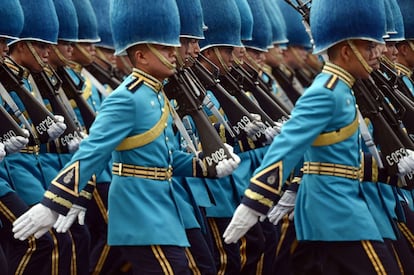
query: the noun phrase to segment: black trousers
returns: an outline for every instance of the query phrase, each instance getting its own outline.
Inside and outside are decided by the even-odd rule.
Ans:
[[[293,256],[292,274],[305,275],[305,274],[314,275],[351,275],[356,274],[373,275],[384,274],[397,275],[401,273],[395,258],[388,249],[385,243],[373,241],[328,242],[310,241],[305,242],[299,242],[298,246]]]
[[[186,234],[190,244],[190,248],[186,248],[186,253],[190,268],[193,274],[212,275],[217,275],[213,254],[208,244],[205,239],[203,234],[199,228],[195,228],[193,229],[186,229]]]
[[[132,270],[134,275],[159,275],[163,274],[168,275],[189,275],[191,274],[184,247],[172,246],[165,246],[154,245],[150,246],[116,246],[123,252],[124,258],[128,260],[132,265]]]
[[[0,230],[0,244],[4,251],[8,267],[8,273],[1,273],[4,274],[31,274],[48,275],[52,274],[53,269],[57,275],[58,271],[55,267],[57,262],[56,260],[52,270],[52,257],[55,245],[52,237],[49,232],[38,239],[31,237],[24,241],[17,240],[13,237],[12,224],[17,218],[30,208],[18,197],[16,193],[12,192],[0,198],[0,216],[3,226]]]

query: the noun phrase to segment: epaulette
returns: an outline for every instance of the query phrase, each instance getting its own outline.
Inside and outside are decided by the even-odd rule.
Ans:
[[[326,88],[332,91],[334,90],[338,82],[339,78],[337,75],[331,75],[326,82],[324,86]]]
[[[144,79],[142,78],[136,78],[131,81],[131,82],[126,85],[126,87],[131,93],[135,93],[142,85],[144,83]]]

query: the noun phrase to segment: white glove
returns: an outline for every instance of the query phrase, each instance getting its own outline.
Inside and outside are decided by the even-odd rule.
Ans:
[[[219,161],[217,165],[216,166],[216,176],[219,178],[230,175],[238,166],[240,162],[241,161],[239,156],[233,152],[233,147],[229,145],[226,143],[224,143],[229,153],[230,153],[231,159],[226,159]]]
[[[236,209],[234,214],[230,223],[227,227],[223,235],[225,243],[229,244],[232,243],[236,243],[240,238],[246,234],[246,232],[260,220],[264,220],[266,216],[248,207],[241,203]]]
[[[84,225],[85,216],[86,212],[86,208],[83,207],[75,204],[74,203],[66,216],[60,214],[57,220],[54,224],[53,226],[59,234],[60,233],[65,233],[71,226],[74,222],[77,217],[79,225]]]
[[[26,129],[22,129],[23,133],[24,131],[25,136],[13,136],[9,139],[4,142],[6,152],[8,153],[6,154],[12,154],[18,152],[22,149],[28,144],[29,140],[30,139],[28,139],[30,135],[28,130]]]
[[[0,142],[0,161],[1,163],[6,155],[5,145],[4,144]]]
[[[69,153],[73,153],[78,150],[80,144],[82,140],[83,139],[79,137],[75,137],[67,143]]]
[[[284,193],[278,202],[267,215],[269,219],[269,221],[275,225],[277,225],[279,222],[285,215],[290,214],[289,219],[293,220],[293,216],[292,214],[294,209],[296,197],[296,192],[288,190],[284,192]]]
[[[261,116],[257,114],[253,113],[249,114],[252,116],[253,120],[254,121],[251,121],[245,125],[244,130],[249,138],[250,138],[254,141],[258,140],[256,134],[261,132],[262,131],[268,127],[261,121]]]
[[[39,238],[49,230],[53,225],[57,219],[58,215],[56,212],[45,206],[39,203],[38,203],[21,216],[13,223],[13,227],[12,231],[14,232],[14,238],[18,239],[23,241],[33,234],[35,238]]]
[[[414,171],[414,151],[410,150],[411,149],[406,149],[408,156],[406,156],[401,159],[398,164],[399,176],[404,176]]]
[[[47,130],[47,132],[49,136],[49,141],[55,140],[57,138],[65,131],[67,126],[66,125],[64,122],[64,117],[60,115],[55,115],[54,117],[56,118],[56,122],[51,125]]]
[[[280,127],[276,126],[272,126],[274,127],[268,127],[266,128],[264,133],[266,140],[265,144],[271,144],[273,140],[280,132]]]

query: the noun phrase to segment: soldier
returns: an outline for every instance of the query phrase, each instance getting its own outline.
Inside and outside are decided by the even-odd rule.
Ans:
[[[384,274],[401,274],[396,263],[387,249],[365,202],[360,195],[360,176],[359,171],[361,163],[360,142],[355,101],[351,88],[356,78],[369,78],[370,67],[366,64],[374,65],[378,62],[373,52],[376,43],[383,43],[382,36],[384,32],[385,16],[382,4],[375,1],[363,6],[358,0],[344,7],[337,1],[312,1],[311,17],[313,37],[315,41],[315,53],[327,51],[330,61],[325,64],[323,71],[296,104],[290,120],[283,126],[281,134],[274,140],[245,193],[244,197],[224,235],[226,242],[235,242],[261,217],[265,216],[274,201],[280,198],[283,185],[290,171],[304,154],[305,158],[302,182],[296,199],[295,224],[299,243],[294,260],[294,274],[330,274],[353,273],[376,274],[380,271]],[[413,166],[412,154],[400,160],[399,169],[401,174],[409,173]],[[330,138],[328,133],[352,124],[356,124],[348,134],[336,139]],[[328,167],[339,167],[344,169],[344,174]],[[353,28],[348,27],[351,19]],[[364,163],[371,158],[368,154]],[[301,129],[300,134],[294,129]]]
[[[162,89],[162,81],[174,73],[175,63],[175,47],[179,45],[179,23],[178,10],[174,1],[148,1],[137,0],[128,2],[115,0],[111,2],[111,24],[114,36],[116,54],[127,54],[135,68],[132,74],[113,92],[104,101],[87,138],[83,140],[78,150],[68,164],[56,177],[45,194],[42,201],[17,220],[14,224],[15,238],[24,239],[34,234],[39,237],[55,223],[58,213],[66,214],[91,176],[101,171],[113,154],[114,161],[112,182],[108,197],[108,245],[119,247],[133,266],[134,274],[158,273],[163,274],[190,274],[184,248],[189,245],[175,201],[175,192],[170,182],[172,174],[187,176],[202,176],[203,171],[197,156],[175,150],[172,140],[174,138],[169,106]],[[216,168],[216,176],[226,176],[236,168],[240,160],[233,154],[232,158],[219,162]],[[141,9],[131,9],[131,4]]]

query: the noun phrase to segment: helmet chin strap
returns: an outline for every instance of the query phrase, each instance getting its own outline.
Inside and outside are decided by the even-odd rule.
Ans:
[[[93,60],[93,58],[89,52],[85,49],[78,44],[80,43],[75,43],[74,46],[75,47],[89,60]]]
[[[56,45],[52,45],[51,47],[55,53],[56,55],[59,59],[61,61],[66,65],[70,66],[76,64],[76,63],[70,60],[63,56],[63,55],[60,51]]]
[[[225,72],[229,72],[230,68],[228,67],[224,61],[220,52],[217,47],[213,47],[213,50],[218,60],[225,71]]]
[[[146,44],[149,49],[159,60],[162,64],[164,64],[167,68],[171,70],[175,70],[176,66],[176,65],[168,61],[166,57],[165,57],[154,47],[150,44]]]
[[[414,44],[411,40],[407,40],[409,46],[412,51],[414,52]]]
[[[29,50],[35,59],[38,64],[43,68],[47,67],[46,66],[46,63],[44,62],[43,61],[38,54],[30,41],[26,41],[26,45],[27,45]]]
[[[358,60],[364,68],[370,75],[373,70],[372,67],[371,68],[365,59],[364,59],[359,51],[353,42],[354,41],[348,40],[347,41],[347,42],[353,52]]]

